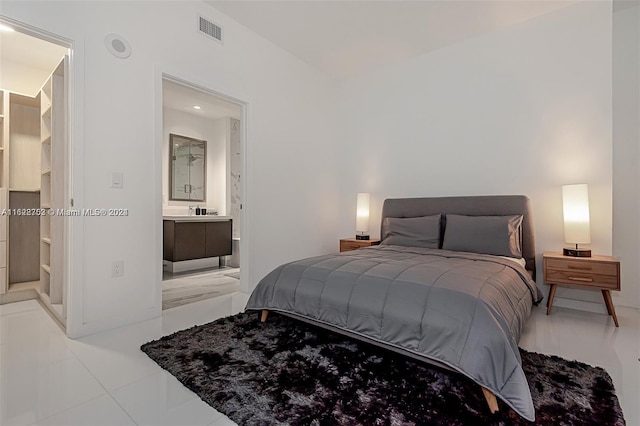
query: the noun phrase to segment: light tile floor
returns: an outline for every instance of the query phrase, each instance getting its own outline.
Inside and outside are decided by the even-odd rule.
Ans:
[[[191,272],[172,274],[167,272],[163,272],[162,295],[162,301],[163,309],[169,309],[186,304],[192,303],[211,298],[234,293],[240,291],[239,278],[240,269],[223,267],[214,269]]]
[[[232,421],[203,402],[139,350],[141,344],[178,330],[241,312],[248,296],[236,293],[163,311],[164,317],[69,341],[35,300],[0,306],[0,425],[116,426],[133,425],[208,425],[212,426],[235,425]],[[640,426],[640,405],[637,400],[640,393],[640,310],[617,308],[621,328],[615,328],[610,319],[603,315],[555,307],[551,316],[546,316],[543,307],[535,308],[519,344],[525,349],[575,359],[605,368],[613,378],[628,425]]]

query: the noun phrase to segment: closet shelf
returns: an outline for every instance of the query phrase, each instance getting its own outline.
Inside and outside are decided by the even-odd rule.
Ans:
[[[41,267],[43,270],[49,274],[51,273],[50,266],[46,264],[42,264]]]
[[[51,175],[51,170],[49,169],[45,169],[47,170],[42,170],[41,174],[44,175]]]
[[[50,144],[51,142],[51,135],[50,135],[41,141],[43,142],[41,143],[46,144]]]
[[[51,243],[51,239],[47,237],[42,237],[41,240],[43,242],[46,244],[50,245]]]
[[[48,117],[50,116],[51,108],[51,104],[48,104],[46,108],[42,110],[41,115],[43,117]]]
[[[35,193],[40,192],[40,188],[22,188],[10,187],[9,190],[11,192],[31,192]]]

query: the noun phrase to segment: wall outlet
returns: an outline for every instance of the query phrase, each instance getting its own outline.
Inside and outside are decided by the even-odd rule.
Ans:
[[[116,278],[117,277],[122,277],[124,274],[124,261],[120,260],[121,261],[114,261],[112,264],[112,277]]]
[[[119,172],[113,172],[111,178],[111,188],[116,188],[120,189],[123,188],[123,173]]]

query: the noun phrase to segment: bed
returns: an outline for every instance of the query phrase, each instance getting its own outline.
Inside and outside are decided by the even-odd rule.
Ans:
[[[260,281],[248,301],[246,309],[260,311],[262,321],[266,320],[269,311],[274,311],[378,345],[428,363],[463,374],[479,385],[492,412],[498,411],[497,397],[527,420],[534,421],[535,413],[527,381],[523,371],[517,342],[533,305],[543,298],[535,283],[535,247],[530,200],[525,196],[471,196],[454,197],[389,199],[382,204],[381,245],[346,252],[308,258],[279,266]]]

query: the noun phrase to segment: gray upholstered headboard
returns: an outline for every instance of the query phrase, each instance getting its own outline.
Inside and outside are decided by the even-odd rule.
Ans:
[[[440,213],[444,216],[448,214],[454,214],[474,216],[497,215],[523,215],[522,230],[522,247],[523,257],[526,262],[526,269],[530,271],[534,280],[536,272],[535,257],[535,243],[532,211],[529,198],[521,195],[475,196],[418,198],[386,199],[383,204],[381,224],[387,216],[401,218],[426,216]],[[385,237],[381,228],[381,239]],[[444,228],[445,220],[440,225]],[[441,240],[445,233],[441,232]]]

